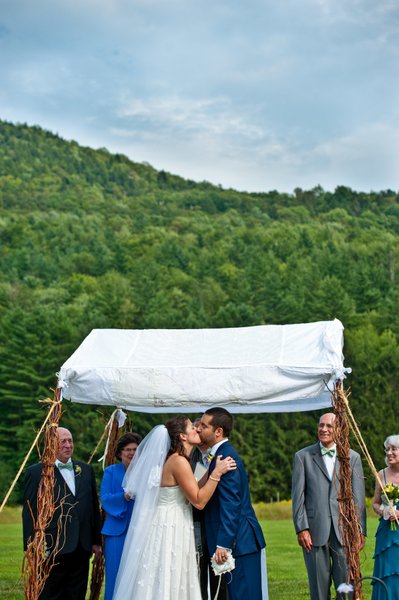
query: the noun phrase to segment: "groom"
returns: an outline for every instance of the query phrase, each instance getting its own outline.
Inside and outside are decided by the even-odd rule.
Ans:
[[[229,600],[262,600],[262,580],[266,588],[265,573],[262,578],[261,550],[265,547],[265,540],[251,504],[247,475],[243,464],[237,452],[228,439],[233,427],[233,419],[231,414],[223,408],[216,407],[207,410],[202,416],[197,430],[204,445],[208,447],[213,458],[209,468],[209,473],[211,477],[215,464],[215,458],[219,455],[223,457],[231,456],[237,462],[237,469],[223,475],[214,494],[204,510],[207,540],[210,555],[215,555],[216,562],[220,564],[226,561],[230,549],[235,559],[235,569],[230,573],[231,577],[228,587]]]

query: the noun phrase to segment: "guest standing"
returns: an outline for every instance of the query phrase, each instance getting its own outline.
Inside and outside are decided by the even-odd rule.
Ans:
[[[101,554],[101,521],[94,474],[92,467],[84,462],[72,460],[74,446],[71,432],[60,426],[57,431],[58,437],[58,448],[54,471],[54,494],[56,509],[52,520],[46,532],[47,550],[51,551],[57,537],[57,530],[61,530],[56,560],[40,596],[40,600],[84,600],[87,586],[90,556],[93,552],[97,560]],[[23,526],[24,549],[35,534],[31,511],[35,520],[37,511],[37,494],[41,479],[42,465],[40,463],[30,467],[26,470],[22,516]],[[64,500],[64,505],[60,506],[60,500]]]
[[[134,500],[125,496],[122,484],[126,471],[142,438],[138,433],[126,433],[117,442],[115,457],[122,462],[110,466],[105,469],[100,490],[100,498],[106,516],[102,532],[104,539],[105,577],[105,589],[104,600],[112,600],[116,578],[122,553],[124,543],[134,504]]]
[[[399,526],[397,522],[399,518],[399,503],[387,510],[388,504],[382,492],[380,483],[377,479],[373,501],[373,509],[381,517],[376,534],[376,539],[374,559],[374,569],[373,576],[383,580],[389,591],[389,600],[399,600]],[[384,487],[389,483],[399,486],[399,435],[392,435],[386,438],[384,445],[386,456],[385,460],[387,467],[378,472],[379,479]],[[372,600],[385,600],[386,594],[384,587],[377,581],[373,581],[373,587]]]
[[[335,416],[332,412],[321,416],[318,425],[318,442],[295,453],[292,480],[292,507],[294,524],[299,544],[302,548],[308,575],[311,600],[330,600],[331,578],[336,588],[348,580],[345,556],[340,529],[338,523],[339,508],[338,504],[339,486],[339,460],[336,456],[336,447],[334,434]],[[363,534],[362,547],[366,533],[365,495],[363,470],[359,454],[350,449],[350,459],[353,499]],[[337,594],[337,598],[344,598],[342,594]]]

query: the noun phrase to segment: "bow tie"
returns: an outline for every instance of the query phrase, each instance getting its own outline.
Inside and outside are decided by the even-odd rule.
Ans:
[[[321,447],[321,455],[323,456],[327,455],[332,457],[335,456],[336,450],[335,448],[329,448]]]
[[[59,462],[58,465],[59,470],[66,469],[71,471],[73,470],[73,466],[72,463],[69,462],[64,464],[65,463]]]

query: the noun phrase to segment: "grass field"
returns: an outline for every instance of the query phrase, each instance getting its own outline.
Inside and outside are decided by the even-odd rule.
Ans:
[[[271,505],[257,505],[257,512],[267,540],[267,563],[269,586],[269,600],[304,600],[309,598],[306,573],[301,550],[297,543],[291,519],[289,518],[290,504],[282,502]],[[20,508],[6,508],[0,516],[0,599],[5,600],[24,600],[23,587],[21,578],[22,550],[22,530],[20,520]],[[372,516],[368,521],[369,536],[361,556],[362,562],[362,572],[363,576],[372,574],[373,564],[372,557],[374,546],[374,535],[378,520]],[[370,586],[367,581],[364,586],[365,600],[369,600],[371,596]]]

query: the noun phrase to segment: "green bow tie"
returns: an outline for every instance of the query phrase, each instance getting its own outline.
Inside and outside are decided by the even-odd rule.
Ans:
[[[59,462],[58,465],[59,470],[66,469],[71,471],[73,470],[73,466],[70,462],[65,464],[61,462]]]
[[[328,456],[335,456],[336,450],[335,448],[329,448],[321,447],[321,455],[323,456],[327,455]]]

